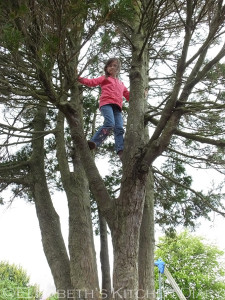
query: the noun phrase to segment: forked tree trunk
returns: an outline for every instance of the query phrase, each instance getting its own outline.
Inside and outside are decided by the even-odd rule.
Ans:
[[[130,75],[130,99],[127,124],[125,140],[125,144],[123,160],[123,174],[121,184],[121,190],[120,195],[116,202],[116,215],[114,224],[111,229],[114,252],[114,271],[113,275],[114,291],[114,295],[115,299],[128,299],[137,300],[139,287],[138,272],[138,260],[140,230],[142,219],[149,165],[142,174],[138,168],[142,154],[142,150],[145,144],[145,127],[144,123],[145,107],[145,99],[146,77],[148,66],[148,58],[146,49],[144,43],[144,38],[139,28],[139,17],[132,22],[133,32],[131,37],[132,49],[132,55]],[[137,5],[137,10],[140,8]]]
[[[74,293],[74,299],[99,299],[99,292],[98,275],[96,261],[96,256],[93,238],[90,203],[89,185],[82,165],[78,153],[75,148],[71,156],[74,168],[73,172],[70,171],[65,150],[64,133],[64,123],[65,119],[63,114],[59,112],[57,120],[56,141],[57,157],[63,186],[67,196],[69,212],[69,243],[70,265],[70,272],[73,291],[69,292],[70,298]]]
[[[33,153],[30,162],[30,166],[32,177],[32,190],[35,201],[36,210],[40,226],[44,251],[51,270],[57,291],[59,295],[60,299],[81,299],[82,296],[85,299],[99,299],[99,290],[95,251],[94,247],[90,207],[90,201],[88,183],[83,169],[77,158],[74,173],[69,171],[65,152],[64,137],[64,116],[59,112],[56,134],[57,148],[57,156],[62,177],[62,181],[67,195],[69,210],[69,245],[70,259],[67,253],[66,247],[62,235],[59,217],[54,208],[45,177],[44,162],[45,149],[44,148],[44,138],[42,134],[34,134],[33,145]],[[40,132],[44,131],[45,125],[45,118],[46,108],[40,106],[34,121],[34,130]]]
[[[139,163],[142,157],[142,152],[146,142],[145,137],[145,126],[144,122],[145,112],[145,95],[146,76],[148,67],[148,63],[145,46],[142,33],[139,30],[139,17],[135,22],[134,31],[131,38],[133,47],[130,76],[130,101],[123,160],[123,173],[119,198],[115,200],[110,199],[106,189],[97,169],[93,162],[90,158],[90,154],[87,150],[87,145],[84,139],[81,118],[78,109],[74,109],[68,104],[63,103],[59,107],[64,112],[71,130],[72,139],[79,150],[92,192],[98,203],[99,207],[107,221],[110,227],[112,238],[114,255],[113,288],[112,298],[117,300],[120,299],[128,299],[137,300],[139,284],[138,275],[138,260],[140,229],[145,199],[146,188],[149,166],[144,170],[139,170]]]

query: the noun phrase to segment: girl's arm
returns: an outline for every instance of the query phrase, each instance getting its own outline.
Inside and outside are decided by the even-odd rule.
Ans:
[[[129,100],[129,95],[130,93],[126,87],[124,86],[123,96],[125,97],[128,102]]]
[[[90,87],[94,87],[100,85],[101,85],[101,84],[105,78],[105,76],[101,76],[101,77],[91,79],[80,77],[78,79],[79,82],[85,85]]]

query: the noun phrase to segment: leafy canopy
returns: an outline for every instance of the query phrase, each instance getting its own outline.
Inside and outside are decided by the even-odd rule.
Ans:
[[[39,290],[39,287],[35,285],[32,285],[29,283],[30,279],[25,270],[19,266],[17,266],[13,264],[12,265],[7,262],[0,262],[0,300],[13,300],[18,299],[23,300],[27,299],[36,300],[41,299],[42,294]]]

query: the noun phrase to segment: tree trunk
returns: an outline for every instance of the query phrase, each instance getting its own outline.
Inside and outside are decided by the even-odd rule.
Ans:
[[[145,128],[144,124],[146,76],[148,68],[147,52],[145,48],[143,35],[139,30],[139,17],[132,23],[134,31],[131,38],[132,48],[132,57],[130,75],[130,97],[129,108],[125,141],[125,145],[123,157],[123,176],[121,182],[121,189],[119,198],[116,201],[116,215],[114,223],[111,229],[114,252],[114,270],[113,274],[114,292],[115,299],[130,299],[134,300],[138,299],[138,291],[139,287],[138,280],[138,265],[139,239],[145,196],[148,173],[148,168],[142,173],[138,173],[138,164],[142,154],[142,149],[145,144]]]
[[[102,216],[100,210],[99,212],[99,218],[100,238],[100,259],[101,263],[102,281],[102,295],[103,299],[111,300],[111,284],[110,265],[109,259],[108,242],[108,237],[107,224],[105,218]]]
[[[69,259],[64,242],[61,231],[59,216],[56,212],[52,203],[50,195],[45,176],[44,161],[45,150],[44,147],[44,138],[42,133],[35,133],[33,137],[32,148],[33,146],[33,153],[30,160],[30,173],[32,177],[32,190],[35,201],[35,205],[40,227],[42,238],[43,248],[54,279],[55,285],[57,289],[62,291],[71,290],[72,287],[70,277],[70,270]],[[45,121],[46,107],[38,106],[38,110],[33,123],[34,125],[34,131],[44,131],[45,125]],[[65,295],[64,299],[67,299]]]
[[[144,208],[141,227],[140,231],[139,252],[139,263],[138,261],[139,269],[139,298],[147,300],[155,300],[154,274],[154,248],[155,244],[154,233],[154,176],[150,167],[146,187],[146,192]],[[145,92],[149,91],[148,90],[148,78],[149,80],[148,68],[145,78]],[[149,135],[148,126],[145,129],[145,139],[149,141]],[[147,94],[145,94],[145,110],[147,113],[148,107],[147,98]],[[144,54],[147,56],[146,60],[149,61],[149,57],[148,53]]]
[[[139,298],[147,300],[147,299],[151,300],[155,300],[154,274],[154,246],[155,242],[154,233],[154,180],[152,172],[149,173],[148,181],[146,189],[146,193],[145,202],[140,233],[139,256]]]
[[[75,292],[75,298],[80,299],[79,297],[83,297],[86,299],[98,299],[99,295],[98,272],[97,274],[96,256],[93,238],[90,204],[90,199],[88,182],[78,154],[76,148],[72,154],[74,170],[72,173],[69,168],[65,149],[64,132],[64,117],[62,113],[59,113],[57,119],[56,142],[57,155],[63,186],[67,196],[69,212],[69,242],[70,264],[71,281]]]
[[[136,300],[138,296],[138,261],[139,239],[139,235],[144,201],[145,193],[145,187],[142,181],[140,181],[130,189],[130,194],[127,193],[127,197],[119,198],[117,204],[117,222],[115,222],[116,227],[112,228],[112,238],[114,254],[114,264],[113,281],[114,285],[113,296],[116,299],[131,299]],[[129,204],[125,205],[124,201],[129,200]]]
[[[88,189],[88,185],[84,171],[81,165],[77,165],[73,183],[74,193],[73,198],[68,197],[69,215],[69,249],[70,255],[71,277],[72,284],[77,289],[77,299],[99,299],[99,289],[97,268],[96,261],[96,255],[94,246],[92,226],[90,204],[90,197]]]

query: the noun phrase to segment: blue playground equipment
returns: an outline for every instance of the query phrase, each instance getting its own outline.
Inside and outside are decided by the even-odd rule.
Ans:
[[[175,281],[173,277],[167,268],[165,264],[165,262],[160,259],[159,259],[153,263],[157,268],[158,266],[159,274],[159,291],[157,296],[157,300],[163,300],[163,287],[162,274],[165,274],[170,284],[176,293],[179,299],[182,300],[187,300],[185,296],[183,294],[181,290]]]

